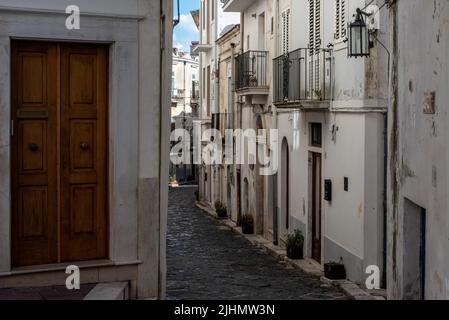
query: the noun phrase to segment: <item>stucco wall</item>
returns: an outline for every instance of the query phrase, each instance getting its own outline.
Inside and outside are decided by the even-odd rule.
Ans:
[[[162,141],[169,140],[169,92],[170,78],[166,79],[161,75],[161,68],[169,62],[167,69],[171,64],[171,40],[163,43],[169,54],[161,56],[161,49],[153,43],[161,43],[160,3],[156,1],[138,0],[129,2],[92,0],[88,1],[69,1],[81,6],[81,29],[70,31],[65,28],[65,10],[61,10],[62,1],[2,1],[3,6],[23,7],[17,10],[0,8],[0,97],[0,176],[0,218],[2,222],[0,233],[0,272],[5,276],[11,275],[10,248],[10,152],[10,38],[22,38],[77,42],[84,41],[110,43],[109,98],[109,203],[110,221],[109,258],[116,266],[129,264],[135,266],[130,275],[139,297],[162,297],[164,292],[165,248],[165,218],[167,206],[166,181],[168,174],[168,152],[161,152]],[[171,33],[172,5],[167,3],[162,10],[170,18],[166,20],[166,32]],[[91,14],[83,17],[83,7]],[[37,9],[30,12],[24,9],[32,8]]]
[[[388,276],[390,297],[400,299],[407,296],[406,288],[408,284],[404,280],[405,261],[404,256],[408,254],[405,248],[404,232],[406,227],[403,222],[408,217],[404,205],[405,198],[426,210],[427,223],[426,242],[426,299],[449,299],[449,261],[446,256],[449,251],[448,185],[449,181],[448,165],[449,155],[448,141],[449,137],[447,103],[449,99],[449,65],[448,61],[449,51],[449,1],[437,0],[432,2],[416,0],[397,1],[393,12],[397,13],[396,25],[397,33],[392,44],[398,54],[395,60],[395,73],[398,77],[392,89],[392,104],[390,112],[391,123],[389,132],[390,136],[389,192],[389,271]],[[436,114],[427,114],[423,113],[425,98],[425,93],[436,92],[435,101]]]

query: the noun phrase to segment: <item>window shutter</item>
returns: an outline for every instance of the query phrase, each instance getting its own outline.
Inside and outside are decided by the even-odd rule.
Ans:
[[[336,3],[335,14],[335,19],[336,23],[335,30],[335,39],[340,39],[341,35],[340,30],[341,20],[340,22],[341,14],[341,0],[336,0],[335,3]]]
[[[314,33],[315,27],[314,29],[315,13],[315,0],[310,0],[308,1],[309,5],[309,44],[308,46],[311,50],[314,46],[314,37],[315,31]]]
[[[309,46],[307,46],[311,49],[310,53],[312,54],[318,50],[321,46],[321,0],[309,0]]]
[[[346,37],[347,33],[346,18],[346,0],[340,0],[341,2],[341,9],[340,11],[341,15],[340,20],[341,24],[340,26],[341,32],[341,36],[342,38]]]
[[[315,49],[318,51],[320,49],[321,45],[321,0],[315,0],[315,38],[314,36],[315,44]]]
[[[282,54],[287,54],[289,51],[289,44],[290,24],[290,9],[288,9],[283,12],[282,13],[282,33],[281,46]]]
[[[345,38],[347,34],[346,31],[347,30],[346,25],[346,0],[336,0],[335,3],[336,4],[335,9],[335,38],[336,40],[340,39]]]

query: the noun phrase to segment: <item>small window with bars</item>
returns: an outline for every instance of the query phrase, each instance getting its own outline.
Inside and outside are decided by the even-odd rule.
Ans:
[[[347,21],[346,17],[347,13],[347,9],[346,4],[347,0],[335,0],[335,32],[334,36],[335,40],[343,40],[346,38],[347,34]]]

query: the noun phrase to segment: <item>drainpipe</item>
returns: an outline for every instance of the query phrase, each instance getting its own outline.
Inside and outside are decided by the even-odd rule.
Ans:
[[[278,203],[278,173],[272,175],[273,193],[273,244],[278,245]],[[276,53],[279,53],[279,44],[278,37],[279,23],[280,7],[279,0],[277,0],[276,3],[275,15],[276,19],[275,24],[276,25],[275,30],[275,47]],[[278,129],[278,113],[277,108],[274,104],[272,107],[273,113],[273,129]],[[276,153],[275,157],[279,157]],[[278,144],[279,146],[279,141]]]
[[[240,16],[240,20],[241,36],[241,44],[240,49],[241,53],[243,53],[245,49],[245,41],[244,30],[245,32],[244,19],[245,14],[243,11]]]
[[[235,120],[234,116],[235,112],[235,98],[234,94],[235,90],[235,63],[235,43],[231,43],[231,85],[232,85],[231,89],[233,93],[231,97],[230,105],[232,106],[232,110],[228,110],[228,113],[232,113],[232,129],[235,129]]]
[[[218,11],[217,9],[215,13],[214,30],[215,35],[213,47],[214,47],[214,72],[215,82],[214,84],[215,88],[214,103],[215,113],[219,113],[219,79],[217,76],[218,71],[219,67],[218,57],[218,53],[216,40],[218,39],[218,22],[219,16]],[[218,10],[219,4],[216,7]],[[217,0],[212,0],[215,1],[219,1]]]
[[[274,245],[278,245],[279,232],[278,227],[278,175],[277,173],[272,175],[273,185],[273,239],[273,243]],[[273,125],[274,129],[278,130],[278,116],[277,107],[273,105],[272,107],[273,109]],[[278,157],[278,154],[275,154],[274,157]],[[279,142],[278,140],[278,144],[279,146]]]

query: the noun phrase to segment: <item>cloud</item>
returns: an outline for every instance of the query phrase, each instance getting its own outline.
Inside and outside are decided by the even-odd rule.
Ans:
[[[199,32],[197,28],[191,15],[189,14],[182,14],[180,17],[180,23],[176,27],[174,31],[173,42],[174,40],[174,47],[184,50],[190,48],[191,42],[199,39]]]
[[[182,14],[180,17],[180,26],[185,30],[192,33],[198,33],[198,30],[194,21],[191,15],[189,14]]]

